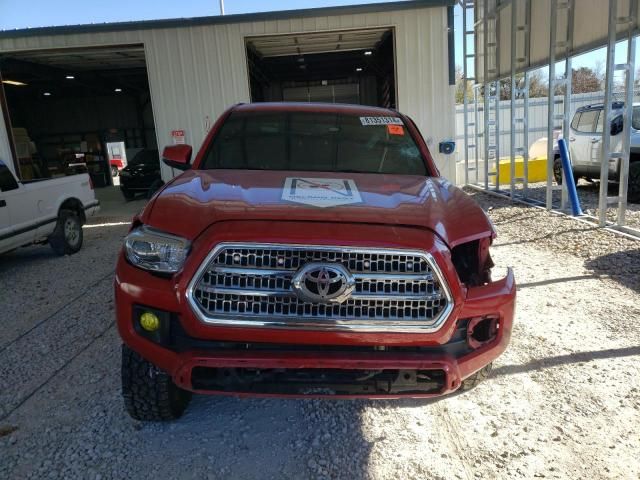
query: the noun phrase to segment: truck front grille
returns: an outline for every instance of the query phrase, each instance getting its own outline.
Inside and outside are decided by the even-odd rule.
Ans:
[[[325,330],[406,331],[433,331],[441,326],[453,306],[448,288],[433,259],[429,254],[419,251],[295,245],[220,244],[207,258],[192,281],[188,293],[188,297],[194,311],[203,322],[218,325],[273,328],[277,327]],[[310,264],[331,266],[338,264],[345,268],[353,284],[351,293],[343,301],[334,303],[310,301],[296,293],[292,283],[297,271]]]

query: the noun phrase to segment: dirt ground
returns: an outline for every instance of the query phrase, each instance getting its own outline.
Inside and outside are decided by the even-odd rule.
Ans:
[[[47,247],[31,247],[0,257],[0,478],[171,478],[296,479],[319,478],[354,479],[475,479],[551,478],[636,479],[640,477],[640,244],[546,212],[478,194],[474,195],[489,212],[500,235],[492,251],[498,270],[512,265],[519,285],[516,321],[510,348],[495,364],[491,378],[473,391],[433,401],[242,400],[224,397],[196,397],[182,420],[168,424],[142,424],[128,418],[120,396],[120,346],[113,318],[112,287],[114,261],[127,227],[118,223],[131,217],[103,215],[99,222],[111,225],[85,228],[85,248],[76,256],[55,258]]]

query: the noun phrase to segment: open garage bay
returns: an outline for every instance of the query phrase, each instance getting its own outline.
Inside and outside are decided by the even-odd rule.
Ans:
[[[492,251],[498,268],[514,266],[519,284],[517,315],[511,346],[494,366],[493,376],[474,391],[434,401],[394,401],[251,400],[222,397],[197,397],[183,419],[169,424],[143,424],[132,421],[125,412],[120,394],[120,344],[114,323],[112,288],[115,259],[132,213],[141,206],[139,201],[122,207],[103,199],[103,215],[85,227],[85,248],[75,256],[54,258],[48,247],[29,247],[0,258],[0,288],[2,299],[0,342],[0,478],[275,478],[592,478],[638,478],[637,450],[640,420],[640,243],[544,211],[477,194],[475,198],[488,208],[500,236]]]

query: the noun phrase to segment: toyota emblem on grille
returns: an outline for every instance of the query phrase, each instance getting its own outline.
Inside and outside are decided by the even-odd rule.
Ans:
[[[298,270],[292,279],[293,290],[301,300],[317,303],[342,303],[350,296],[355,287],[355,280],[353,276],[343,265],[336,263],[309,263]]]

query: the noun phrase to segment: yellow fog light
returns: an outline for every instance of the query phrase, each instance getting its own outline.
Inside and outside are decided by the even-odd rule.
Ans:
[[[144,312],[140,317],[140,324],[144,330],[151,332],[157,331],[160,326],[160,321],[158,317],[154,314],[150,312]]]

